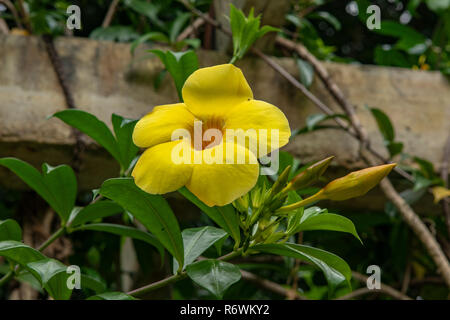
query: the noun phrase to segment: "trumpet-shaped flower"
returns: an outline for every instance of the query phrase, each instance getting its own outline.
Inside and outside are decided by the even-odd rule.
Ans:
[[[158,106],[138,122],[133,133],[133,141],[138,147],[147,148],[138,161],[132,173],[137,186],[149,193],[162,194],[174,191],[185,186],[202,201],[209,206],[226,205],[249,191],[256,183],[259,173],[259,167],[257,159],[287,144],[290,136],[289,124],[284,114],[276,107],[263,101],[253,99],[253,94],[240,69],[230,64],[224,64],[197,70],[187,79],[182,90],[184,103]]]

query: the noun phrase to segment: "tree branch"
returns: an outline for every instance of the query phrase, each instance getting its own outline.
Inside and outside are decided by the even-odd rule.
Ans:
[[[112,0],[109,7],[102,24],[102,27],[105,28],[109,26],[113,18],[116,11],[119,0]]]
[[[400,300],[413,300],[413,299],[399,291],[390,286],[383,283],[381,283],[381,287],[379,290],[371,289],[367,289],[371,292],[379,292],[384,293],[390,296]],[[352,271],[352,277],[357,280],[366,285],[368,277],[355,271]],[[358,291],[356,290],[351,293]],[[340,299],[344,297],[339,298]]]
[[[448,180],[449,169],[450,153],[450,134],[449,134],[444,147],[444,153],[441,168],[441,178],[444,182],[444,186],[448,188],[449,187]],[[450,237],[450,213],[449,202],[450,202],[448,197],[445,198],[441,200],[444,216],[446,221],[447,229],[448,236]]]

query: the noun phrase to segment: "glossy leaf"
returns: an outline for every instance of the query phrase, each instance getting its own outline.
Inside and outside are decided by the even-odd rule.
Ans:
[[[17,222],[15,220],[11,219],[6,219],[8,220],[0,221],[0,241],[11,240],[17,241],[21,241],[22,239],[22,232],[21,228]]]
[[[29,164],[21,160],[14,158],[2,158],[0,161],[0,165],[5,166],[13,172],[27,184],[31,188],[41,196],[59,215],[63,221],[67,220],[73,208],[76,196],[77,185],[75,175],[69,166],[64,165],[53,168],[46,164],[43,165],[43,171],[42,175],[39,171]]]
[[[127,293],[119,292],[106,292],[104,293],[89,297],[87,300],[137,300],[131,296],[126,294]]]
[[[229,205],[221,207],[218,206],[210,207],[206,205],[201,201],[185,187],[182,188],[177,191],[180,193],[187,199],[193,203],[203,211],[210,218],[229,234],[234,240],[237,246],[240,242],[240,237],[239,218],[232,205]]]
[[[20,242],[12,240],[5,241],[0,241],[0,255],[17,263],[23,266],[27,265],[28,263],[37,261],[42,260],[46,258],[43,254],[36,250]]]
[[[83,274],[81,274],[81,287],[83,288],[87,288],[93,290],[96,294],[100,294],[105,292],[107,289],[106,284],[101,281],[100,280],[89,275]]]
[[[116,138],[120,156],[121,160],[120,162],[125,170],[129,168],[130,164],[137,154],[140,149],[133,143],[132,136],[134,128],[138,120],[127,119],[115,114],[112,114],[112,122],[114,131]]]
[[[314,69],[312,65],[308,62],[300,58],[297,58],[296,60],[299,72],[300,80],[303,85],[308,88],[312,84],[314,77]]]
[[[208,290],[218,298],[222,298],[227,289],[233,284],[241,279],[241,273],[239,267],[223,261],[217,260],[207,259],[192,264],[186,267],[186,271],[188,275],[195,283]]]
[[[67,124],[76,128],[90,137],[106,149],[117,161],[121,161],[120,152],[116,140],[110,130],[103,121],[101,121],[95,116],[85,111],[73,109],[68,109],[56,113],[52,116],[59,118]]]
[[[253,247],[252,250],[267,253],[291,257],[302,260],[305,260],[313,264],[322,270],[331,288],[333,289],[341,283],[346,282],[349,284],[351,277],[351,270],[345,261],[339,257],[329,252],[308,246],[291,243],[278,243],[274,244],[260,244]]]
[[[295,233],[302,231],[319,230],[324,230],[344,232],[352,234],[354,236],[362,243],[361,239],[358,235],[353,222],[349,219],[340,215],[329,213],[323,213],[310,218],[303,222],[299,224],[296,228],[294,232]]]
[[[180,100],[182,100],[182,88],[186,80],[193,72],[197,70],[199,65],[197,56],[194,51],[177,52],[167,51],[165,52],[161,50],[156,49],[152,50],[148,50],[158,56],[165,66],[168,71],[171,75],[174,81]]]
[[[82,208],[75,213],[71,215],[69,222],[71,227],[75,227],[94,220],[114,215],[120,213],[124,211],[122,207],[112,201],[107,200],[103,200],[98,202],[92,203]]]
[[[185,266],[189,265],[197,259],[201,254],[218,241],[224,238],[227,234],[224,230],[209,226],[204,226],[206,227],[191,228],[183,230],[182,235],[183,239],[184,251],[184,262]],[[174,274],[178,269],[178,264],[174,260],[173,269]]]
[[[128,211],[148,229],[178,261],[180,265],[183,265],[184,256],[183,249],[183,243],[179,226],[174,214],[170,207],[164,198],[159,195],[148,194],[137,187],[132,179],[128,178],[117,178],[105,181],[101,187],[100,194],[116,202]]]
[[[121,236],[129,237],[135,239],[143,241],[153,246],[158,249],[158,250],[162,257],[164,254],[164,249],[162,245],[158,239],[153,235],[147,232],[131,227],[122,225],[106,223],[95,223],[93,224],[87,224],[80,227],[74,229],[73,231],[84,231],[89,230],[94,231],[98,231],[110,233]]]

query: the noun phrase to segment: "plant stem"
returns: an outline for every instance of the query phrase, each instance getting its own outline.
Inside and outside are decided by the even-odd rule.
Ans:
[[[12,277],[13,277],[14,273],[13,271],[9,271],[8,273],[3,276],[0,280],[0,287],[7,283]]]
[[[126,294],[136,297],[141,296],[146,293],[150,292],[168,285],[179,281],[187,277],[187,272],[183,270],[183,272],[173,275],[159,281],[150,284],[145,286],[131,291]],[[227,261],[242,254],[242,249],[238,249],[227,254],[221,257],[217,258],[217,260]]]
[[[42,244],[39,246],[37,250],[39,251],[43,251],[44,250],[57,239],[63,234],[65,233],[65,228],[66,227],[62,226],[49,238]]]

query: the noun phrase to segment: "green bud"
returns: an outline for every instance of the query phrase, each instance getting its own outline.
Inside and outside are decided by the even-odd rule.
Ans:
[[[291,165],[288,165],[279,176],[278,178],[273,185],[270,193],[270,197],[280,192],[285,186],[288,180],[290,171],[291,169]]]
[[[332,156],[315,163],[300,173],[295,177],[292,180],[287,186],[286,190],[296,190],[307,187],[312,183],[318,180],[323,174],[328,167],[334,157]]]

